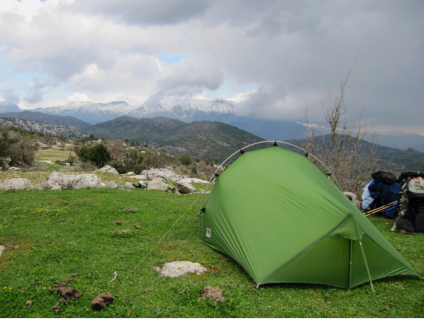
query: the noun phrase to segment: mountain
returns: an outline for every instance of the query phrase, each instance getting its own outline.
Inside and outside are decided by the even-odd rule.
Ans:
[[[424,136],[416,134],[409,134],[401,132],[387,132],[383,134],[380,134],[379,139],[379,144],[382,145],[388,146],[402,150],[407,150],[408,148],[412,148],[421,152],[424,152]]]
[[[17,127],[28,131],[37,132],[58,136],[62,135],[67,138],[72,139],[79,139],[86,136],[80,132],[77,128],[73,127],[62,126],[56,125],[47,124],[29,120],[25,120],[17,118],[0,118],[0,124],[4,126]]]
[[[134,109],[134,107],[129,105],[123,101],[116,101],[108,103],[95,103],[85,101],[81,102],[71,102],[63,106],[31,109],[31,111],[39,112],[52,115],[66,116],[70,116],[91,124],[95,124],[113,119],[128,113]]]
[[[398,173],[398,170],[403,171],[424,171],[424,153],[411,148],[405,150],[401,150],[380,145],[376,145],[364,140],[360,142],[359,154],[367,158],[372,148],[376,147],[376,152],[375,159],[377,159],[382,166],[382,170],[389,170]],[[326,143],[324,150],[328,149],[330,139],[330,135],[325,135],[316,137],[317,145],[321,145],[323,138]],[[286,142],[298,145],[297,140],[290,140]],[[300,140],[305,144],[306,140]]]
[[[0,113],[0,118],[17,118],[21,119],[34,121],[48,124],[64,126],[74,127],[80,130],[87,128],[90,124],[70,116],[65,116],[51,115],[39,112],[27,111],[23,111],[19,112]]]
[[[236,150],[242,147],[255,142],[261,141],[261,138],[245,131],[223,123],[206,121],[187,123],[179,120],[162,117],[137,119],[127,116],[123,116],[116,119],[88,127],[83,133],[92,134],[97,137],[109,138],[113,138],[146,144],[157,149],[164,149],[169,152],[197,157],[223,160]]]
[[[0,113],[13,112],[20,112],[22,111],[16,104],[9,102],[5,101],[0,103]]]

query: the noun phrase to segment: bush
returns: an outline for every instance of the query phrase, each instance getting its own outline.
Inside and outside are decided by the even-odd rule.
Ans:
[[[110,154],[107,149],[103,144],[99,144],[92,148],[89,156],[89,160],[97,166],[99,167],[103,166],[108,162],[111,160]]]
[[[198,173],[197,168],[195,167],[192,168],[192,173],[197,175]]]

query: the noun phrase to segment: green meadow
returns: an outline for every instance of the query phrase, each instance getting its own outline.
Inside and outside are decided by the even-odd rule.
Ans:
[[[374,282],[375,294],[367,283],[350,291],[321,285],[289,284],[265,285],[256,290],[254,283],[243,269],[230,258],[210,248],[199,241],[198,214],[203,195],[178,195],[159,191],[108,189],[95,190],[43,191],[0,191],[0,244],[7,248],[0,258],[0,317],[422,317],[424,313],[424,288],[422,280],[410,277],[392,277]],[[424,234],[407,235],[390,232],[393,222],[377,217],[371,217],[372,222],[419,273],[424,275]],[[209,270],[201,275],[190,274],[177,278],[161,277],[155,268],[172,261],[188,261],[201,263]],[[62,282],[72,278],[77,280],[67,285],[81,292],[81,298],[61,304],[61,311],[57,313],[50,309],[60,296],[47,291],[56,282]],[[98,294],[108,292],[115,296],[113,303],[104,310],[94,311],[90,303]],[[204,286],[220,287],[226,302],[212,302],[201,298]],[[114,272],[118,272],[118,278],[111,283]],[[33,302],[31,308],[26,305],[27,301]],[[136,229],[136,224],[144,229]]]

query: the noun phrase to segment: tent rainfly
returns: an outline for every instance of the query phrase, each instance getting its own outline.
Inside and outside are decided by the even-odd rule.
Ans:
[[[233,258],[243,267],[257,285],[276,283],[302,283],[321,284],[349,289],[367,282],[386,277],[400,275],[420,276],[400,254],[347,197],[330,181],[328,177],[305,156],[277,147],[270,147],[265,149],[243,152],[238,159],[217,178],[213,190],[201,211],[200,220],[201,240],[211,247]]]

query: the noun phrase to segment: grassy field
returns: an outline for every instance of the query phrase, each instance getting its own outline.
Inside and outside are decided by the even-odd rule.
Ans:
[[[424,300],[423,281],[407,277],[394,277],[375,281],[375,295],[367,283],[350,291],[319,285],[291,284],[266,285],[255,291],[254,283],[242,268],[230,258],[198,242],[198,211],[201,199],[200,195],[177,196],[171,193],[136,189],[131,191],[99,189],[55,192],[46,190],[35,191],[0,192],[0,244],[7,247],[0,259],[0,317],[422,317],[424,313]],[[405,235],[390,233],[392,222],[376,217],[371,220],[420,274],[424,274],[424,234]],[[160,277],[154,267],[168,262],[185,260],[202,263],[209,271],[201,275],[191,274],[178,278]],[[72,273],[78,273],[77,280],[69,285],[79,290],[82,298],[62,304],[60,313],[50,310],[60,296],[47,292],[54,282],[70,279]],[[206,300],[200,300],[202,287],[209,286],[222,288],[226,303],[211,303]],[[91,302],[98,294],[108,292],[118,296],[106,310],[92,311]],[[159,241],[188,208],[188,211],[163,240]],[[118,273],[121,283],[117,280],[110,284],[114,272]],[[29,300],[34,304],[29,308],[24,304]],[[118,234],[118,229],[131,231]],[[143,230],[135,229],[135,225],[142,226]],[[124,222],[121,226],[116,224],[117,220]]]
[[[37,151],[36,160],[36,161],[41,160],[49,160],[53,162],[53,164],[56,160],[65,161],[69,158],[70,153],[69,151],[55,150],[45,150],[41,149]],[[73,150],[71,153],[72,156],[76,157],[76,154]]]

